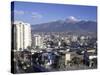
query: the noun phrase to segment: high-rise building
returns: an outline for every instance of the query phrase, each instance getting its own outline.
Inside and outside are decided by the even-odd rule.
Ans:
[[[44,48],[43,47],[44,43],[43,42],[43,37],[37,34],[35,34],[34,37],[33,41],[34,43],[34,47]]]
[[[12,33],[13,38],[11,39],[13,39],[12,44],[13,42],[13,49],[19,51],[21,50],[22,52],[25,48],[26,50],[30,45],[31,47],[31,29],[30,24],[18,21],[14,22],[14,24],[12,25],[12,29],[13,31],[12,30],[13,35]]]
[[[25,26],[24,31],[24,47],[25,49],[30,46],[31,46],[32,39],[31,38],[31,28],[30,24],[26,23],[25,22],[24,28]]]

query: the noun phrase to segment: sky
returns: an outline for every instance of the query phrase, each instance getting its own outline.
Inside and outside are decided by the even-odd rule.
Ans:
[[[32,25],[43,23],[45,23],[58,20],[64,20],[68,18],[70,18],[74,20],[86,20],[97,21],[97,7],[95,6],[86,6],[80,5],[82,6],[78,5],[74,5],[62,4],[57,4],[41,3],[27,2],[23,2],[15,1],[14,3],[14,7],[13,4],[11,8],[15,8],[13,9],[11,9],[13,15],[14,12],[14,21],[22,21],[28,23],[30,23]]]

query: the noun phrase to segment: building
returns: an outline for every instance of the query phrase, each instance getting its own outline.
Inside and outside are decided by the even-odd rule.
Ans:
[[[79,60],[83,60],[83,55],[79,55],[75,52],[68,52],[66,53],[65,54],[65,65],[69,65],[69,62],[73,60],[71,59],[78,58]],[[79,63],[79,62],[80,61],[76,62]]]
[[[44,48],[44,44],[43,39],[44,41],[43,37],[37,34],[36,33],[33,37],[33,47],[38,48],[36,47],[40,48]]]
[[[32,43],[31,34],[31,28],[30,24],[26,23],[25,22],[24,28],[25,26],[24,31],[24,46],[25,50],[27,47],[31,47],[31,41]]]
[[[83,53],[85,54],[84,58],[85,62],[84,60],[85,65],[86,65],[92,68],[92,67],[96,68],[97,66],[97,54],[95,53],[95,49],[90,49],[92,50],[88,50]],[[88,64],[87,65],[87,63],[88,63]]]
[[[78,40],[78,36],[74,35],[71,37],[71,41],[73,42],[76,42]]]
[[[12,23],[12,47],[13,45],[12,49],[19,51],[24,51],[22,50],[29,48],[27,47],[31,47],[31,29],[30,24],[19,21],[16,21],[16,23],[15,21],[13,25]]]

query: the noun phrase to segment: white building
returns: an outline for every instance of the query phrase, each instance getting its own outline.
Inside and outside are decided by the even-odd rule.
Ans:
[[[14,45],[14,49],[20,51],[18,50],[22,50],[27,49],[27,47],[31,46],[31,29],[30,24],[19,21],[15,21],[17,22],[14,22],[13,27],[14,31],[14,35],[11,36],[14,36],[14,41],[13,39]]]
[[[32,39],[31,38],[31,28],[30,24],[26,23],[25,22],[24,28],[25,26],[24,31],[24,46],[25,50],[28,46],[31,46]]]
[[[34,43],[34,47],[38,47],[37,46],[40,48],[44,48],[44,46],[43,39],[44,41],[43,37],[39,36],[41,35],[35,34],[34,37],[33,41]]]
[[[69,64],[68,63],[68,61],[71,61],[71,54],[70,53],[66,53],[65,56],[65,65]]]
[[[72,43],[73,42],[76,42],[78,40],[78,36],[73,35],[71,38]]]

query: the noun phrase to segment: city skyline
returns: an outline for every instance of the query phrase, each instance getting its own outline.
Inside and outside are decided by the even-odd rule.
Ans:
[[[16,1],[11,3],[11,50],[11,72],[16,74],[17,73],[27,73],[46,72],[63,71],[76,70],[93,69],[97,69],[98,65],[97,60],[98,60],[97,53],[98,55],[97,43],[98,45],[97,38],[97,7],[93,6],[72,5],[58,4],[39,3],[23,2]]]
[[[59,20],[64,20],[68,18],[72,18],[71,19],[76,21],[79,20],[86,20],[97,21],[97,7],[95,6],[86,6],[82,5],[84,6],[77,5],[73,5],[59,4],[55,4],[43,3],[39,3],[23,2],[18,1],[16,2],[15,0],[14,5],[14,11],[12,9],[12,12],[14,12],[14,18],[15,22],[16,20],[18,21],[22,21],[30,23],[31,25],[43,23],[54,21]]]

